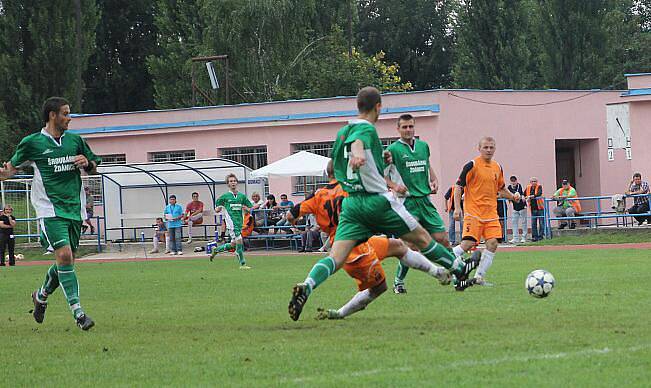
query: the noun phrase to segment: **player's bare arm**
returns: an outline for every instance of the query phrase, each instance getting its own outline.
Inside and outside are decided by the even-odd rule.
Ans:
[[[429,170],[430,178],[430,183],[431,193],[435,195],[438,191],[439,186],[438,179],[433,169],[430,164]]]
[[[349,164],[353,170],[357,170],[366,163],[366,158],[364,150],[364,143],[360,140],[355,140],[351,145],[351,155],[349,160]]]
[[[11,163],[12,162],[5,162],[1,168],[0,166],[0,180],[4,180],[8,179],[12,177],[16,174],[17,170]]]
[[[459,185],[455,185],[454,195],[454,199],[455,209],[453,215],[455,220],[461,220],[463,216],[462,214],[461,205],[461,198],[463,189],[464,188]]]

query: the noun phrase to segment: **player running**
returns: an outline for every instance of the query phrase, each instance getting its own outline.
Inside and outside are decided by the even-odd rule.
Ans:
[[[82,187],[81,168],[89,174],[95,174],[101,159],[94,154],[84,140],[79,135],[66,131],[71,120],[69,103],[62,97],[50,97],[45,101],[42,111],[42,116],[45,126],[41,131],[23,138],[10,161],[4,164],[0,171],[0,181],[14,176],[20,166],[31,166],[34,171],[31,198],[41,229],[41,244],[48,250],[54,250],[56,263],[48,269],[43,286],[31,294],[34,306],[33,317],[37,323],[42,323],[45,317],[48,298],[60,285],[79,329],[86,331],[93,327],[95,323],[82,309],[79,297],[79,287],[74,265],[74,254],[78,247],[82,224],[86,217],[85,193]]]
[[[288,310],[291,318],[297,321],[311,292],[342,267],[354,247],[375,234],[382,233],[397,236],[421,250],[422,254],[430,260],[447,268],[463,281],[477,264],[473,262],[466,263],[444,247],[435,242],[427,232],[389,192],[384,176],[383,148],[373,124],[378,120],[381,108],[381,99],[379,91],[372,87],[365,87],[357,94],[358,119],[351,121],[338,132],[332,152],[335,176],[349,196],[343,200],[339,223],[330,255],[316,263],[303,283],[296,284],[293,288]]]
[[[363,309],[375,299],[387,290],[384,272],[382,268],[381,261],[388,257],[397,257],[404,268],[416,268],[438,279],[441,284],[449,284],[451,279],[449,272],[426,259],[423,255],[408,248],[403,241],[396,239],[390,239],[384,236],[373,236],[368,241],[356,246],[349,255],[343,268],[358,284],[359,292],[339,310],[319,310],[318,319],[341,319]],[[340,205],[343,199],[347,194],[335,179],[331,160],[327,169],[330,181],[328,185],[316,191],[314,195],[295,205],[287,214],[287,220],[294,225],[297,219],[307,214],[314,214],[321,229],[333,237],[337,227]]]
[[[386,177],[387,185],[399,198],[407,210],[431,236],[436,242],[447,249],[451,249],[443,221],[430,199],[430,194],[436,194],[438,190],[438,179],[430,163],[430,150],[427,143],[415,138],[415,118],[409,114],[402,114],[397,121],[397,129],[401,138],[388,146],[387,150],[390,154],[390,174]],[[409,268],[399,263],[394,280],[394,293],[399,294],[407,292],[404,282]]]
[[[474,278],[469,280],[470,285],[478,284],[485,285],[485,275],[491,265],[498,247],[498,239],[502,237],[502,229],[499,221],[496,198],[498,194],[503,198],[519,202],[520,197],[519,193],[512,194],[505,186],[503,171],[501,165],[492,159],[496,149],[496,143],[493,137],[484,137],[479,140],[478,148],[480,155],[466,164],[463,169],[458,180],[454,196],[455,205],[454,218],[459,221],[462,217],[461,202],[462,189],[464,194],[463,221],[463,228],[462,241],[454,250],[455,254],[459,255],[477,245],[484,238],[486,247],[481,254],[481,259]]]
[[[240,266],[239,268],[245,270],[252,268],[245,263],[242,234],[243,220],[243,211],[244,207],[252,208],[253,205],[246,195],[237,190],[238,180],[235,174],[231,174],[227,175],[226,180],[229,190],[218,198],[215,203],[215,211],[224,215],[227,230],[231,238],[231,242],[212,248],[210,259],[211,262],[217,254],[221,252],[235,250]]]

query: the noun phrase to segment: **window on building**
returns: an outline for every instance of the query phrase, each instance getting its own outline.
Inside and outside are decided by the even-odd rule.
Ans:
[[[253,147],[221,148],[219,152],[222,158],[228,159],[242,164],[254,170],[263,167],[267,165],[267,146],[255,146]]]
[[[98,155],[102,160],[102,164],[126,164],[126,154],[108,154],[104,155]]]
[[[230,160],[240,163],[254,170],[263,167],[267,165],[267,146],[254,146],[251,147],[222,148],[218,151],[221,157]],[[269,187],[268,180],[265,179],[264,196],[265,198],[269,193]]]
[[[174,151],[152,152],[148,153],[148,162],[163,162],[172,161],[195,160],[195,150],[181,150],[179,151]]]
[[[292,177],[292,186],[294,195],[305,195],[306,191],[308,193],[316,190],[324,186],[328,183],[328,177],[311,177],[301,176],[301,177]],[[333,146],[333,142],[323,142],[319,143],[309,143],[295,144],[293,147],[295,153],[301,151],[306,151],[329,157]],[[390,144],[398,139],[397,137],[393,138],[386,138],[380,139],[384,148]]]

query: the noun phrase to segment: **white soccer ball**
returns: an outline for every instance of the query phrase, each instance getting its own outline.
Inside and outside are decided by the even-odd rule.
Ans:
[[[525,287],[528,293],[532,296],[538,298],[544,298],[548,296],[552,291],[555,285],[555,280],[554,276],[550,273],[541,269],[537,269],[539,270],[535,270],[528,275],[525,282]]]

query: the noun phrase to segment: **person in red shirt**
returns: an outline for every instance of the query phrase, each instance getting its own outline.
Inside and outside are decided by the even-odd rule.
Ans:
[[[191,243],[192,239],[192,227],[195,225],[202,225],[203,219],[204,203],[199,200],[199,194],[196,192],[192,192],[192,201],[187,204],[185,211],[185,217],[188,227],[188,238],[187,243]]]
[[[474,278],[469,280],[469,285],[479,284],[486,285],[484,278],[493,260],[496,251],[498,247],[498,239],[502,237],[502,230],[499,220],[496,198],[498,196],[514,201],[519,201],[521,196],[518,192],[512,194],[505,186],[503,170],[500,164],[492,159],[496,149],[496,141],[491,137],[484,137],[479,141],[478,148],[480,155],[466,164],[459,177],[454,195],[455,206],[454,215],[455,220],[463,220],[464,225],[461,244],[454,248],[455,255],[459,256],[479,244],[482,238],[485,240],[486,248],[482,253],[481,260]],[[463,211],[461,207],[461,196],[463,192],[464,198]]]

